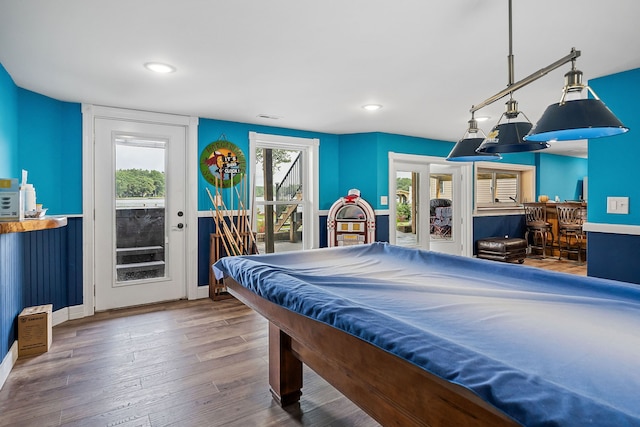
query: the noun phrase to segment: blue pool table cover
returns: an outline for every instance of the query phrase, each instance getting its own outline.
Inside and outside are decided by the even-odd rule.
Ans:
[[[213,267],[217,278],[227,275],[263,298],[305,316],[333,326],[373,344],[442,378],[467,388],[519,422],[528,426],[640,426],[640,287],[632,284],[547,271],[530,267],[405,248],[383,243],[272,254],[221,258]]]

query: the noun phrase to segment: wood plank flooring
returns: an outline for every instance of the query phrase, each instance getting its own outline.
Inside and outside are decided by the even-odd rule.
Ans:
[[[27,358],[19,358],[0,393],[0,426],[141,426],[374,426],[378,424],[314,373],[305,367],[303,395],[300,405],[283,409],[273,402],[268,386],[267,321],[234,299],[216,301],[206,300],[180,301],[142,307],[99,313],[92,317],[67,322],[53,328],[53,343],[49,353]]]
[[[305,367],[303,395],[299,406],[283,409],[274,404],[268,388],[267,321],[234,299],[216,301],[206,300],[180,301],[99,313],[92,317],[67,322],[53,328],[53,345],[48,353],[18,360],[0,393],[0,426],[108,426],[131,427],[182,426],[374,426],[378,424],[317,375]],[[575,274],[586,275],[586,266],[553,258],[541,259],[527,258],[524,264]]]
[[[587,266],[586,262],[579,263],[573,260],[568,260],[564,259],[560,260],[556,257],[545,257],[544,259],[539,257],[529,257],[525,259],[524,265],[550,270],[571,274],[583,276],[587,276]]]

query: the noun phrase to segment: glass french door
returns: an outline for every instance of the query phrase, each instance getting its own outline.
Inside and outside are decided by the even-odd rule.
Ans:
[[[429,176],[429,169],[428,164],[418,164],[406,162],[396,162],[393,166],[391,187],[395,187],[395,197],[394,201],[395,211],[395,218],[392,222],[393,227],[390,231],[390,236],[394,237],[393,243],[400,246],[429,249],[428,217],[425,213],[424,202],[428,200]]]
[[[429,184],[430,243],[430,250],[458,255],[462,254],[463,233],[461,215],[461,172],[459,167],[440,164],[430,164]]]
[[[186,296],[184,212],[185,198],[185,149],[186,129],[182,126],[145,123],[122,120],[96,118],[95,125],[95,304],[97,310],[128,306],[182,298]]]
[[[466,209],[463,200],[463,175],[461,167],[444,164],[442,160],[426,156],[408,155],[391,153],[389,167],[389,192],[395,195],[391,200],[389,231],[390,242],[398,245],[460,255],[464,254],[463,243],[468,233],[463,226],[463,213]]]

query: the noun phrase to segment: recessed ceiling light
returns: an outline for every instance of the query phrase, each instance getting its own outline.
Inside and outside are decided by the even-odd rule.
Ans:
[[[492,117],[488,116],[478,116],[474,119],[478,122],[483,122],[488,120]]]
[[[258,114],[257,117],[260,118],[264,119],[277,120],[281,118],[282,117],[274,115],[266,114]]]
[[[176,68],[170,65],[162,63],[156,62],[150,62],[144,64],[144,67],[151,71],[153,71],[159,73],[171,73],[176,71]]]
[[[378,110],[382,108],[382,105],[376,104],[366,104],[368,105],[363,105],[362,108],[369,111],[374,111]]]

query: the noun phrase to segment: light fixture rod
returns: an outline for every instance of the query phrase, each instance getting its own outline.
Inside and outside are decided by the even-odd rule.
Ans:
[[[509,18],[509,49],[508,64],[509,82],[507,88],[488,98],[482,102],[471,107],[470,112],[473,113],[478,110],[531,83],[542,77],[552,71],[571,61],[573,61],[581,55],[581,52],[573,48],[569,54],[553,63],[535,72],[521,80],[514,83],[514,57],[512,51],[512,0],[509,0],[508,4]]]
[[[521,88],[537,80],[550,72],[579,57],[582,53],[578,50],[572,49],[571,53],[551,64],[535,72],[510,86],[482,102],[471,107],[470,112],[472,113],[488,105]]]
[[[514,68],[513,44],[512,29],[512,0],[509,0],[508,5],[508,16],[509,20],[508,31],[509,49],[508,62],[508,87],[512,86],[514,82],[514,77],[515,73]]]

